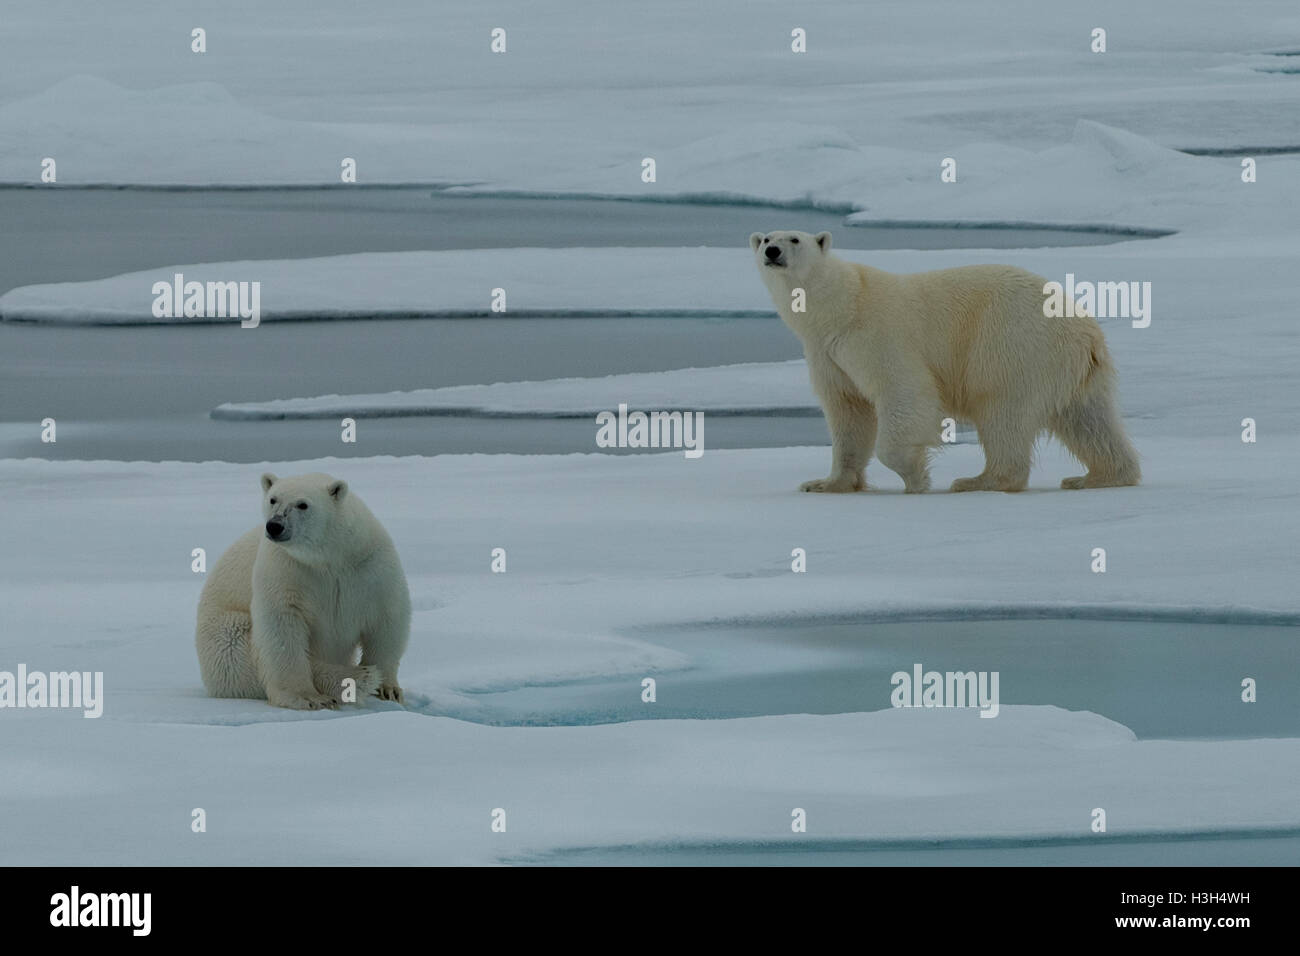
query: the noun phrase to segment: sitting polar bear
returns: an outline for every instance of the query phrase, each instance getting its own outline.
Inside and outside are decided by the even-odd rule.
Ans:
[[[393,543],[384,528],[346,483],[321,473],[282,478],[266,473],[261,478],[264,524],[243,535],[225,552],[208,577],[199,600],[196,642],[203,683],[213,697],[264,698],[276,706],[298,709],[334,707],[345,700],[345,679],[353,680],[357,702],[374,693],[384,699],[404,701],[397,670],[409,638],[410,604],[407,582]]]
[[[865,489],[865,467],[874,450],[881,462],[901,476],[908,492],[928,491],[930,450],[939,444],[944,416],[974,423],[987,460],[982,474],[954,481],[951,491],[994,490],[1013,492],[1026,488],[1036,438],[1048,429],[1089,469],[1086,475],[1064,479],[1062,488],[1075,489],[1138,484],[1140,477],[1138,458],[1121,425],[1115,392],[1115,373],[1100,327],[1092,317],[1049,318],[1044,315],[1044,278],[1011,266],[973,266],[902,275],[847,262],[831,254],[831,234],[778,231],[749,237],[758,268],[784,322],[802,339],[812,384],[823,408],[834,446],[829,477],[804,483],[801,491],[848,492]]]

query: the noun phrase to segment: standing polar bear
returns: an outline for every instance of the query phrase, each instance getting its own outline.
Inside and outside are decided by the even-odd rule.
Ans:
[[[944,416],[974,423],[987,459],[982,474],[954,481],[951,491],[995,490],[1015,492],[1026,488],[1036,438],[1048,429],[1089,469],[1086,475],[1064,479],[1062,488],[1073,489],[1138,484],[1140,477],[1138,458],[1123,429],[1115,395],[1115,373],[1100,326],[1090,317],[1062,319],[1044,316],[1044,278],[1011,266],[973,266],[902,275],[847,262],[831,254],[831,234],[778,231],[749,237],[758,268],[783,320],[802,340],[813,387],[823,408],[834,446],[830,476],[802,484],[801,491],[848,492],[865,489],[865,467],[874,450],[881,462],[903,478],[907,493],[928,491],[930,450],[939,444]]]
[[[383,699],[404,701],[397,670],[408,641],[411,611],[407,582],[392,541],[381,524],[345,482],[320,473],[281,478],[265,473],[261,479],[264,524],[244,534],[222,555],[205,584],[199,600],[196,642],[202,677],[209,694],[216,697],[265,698],[275,706],[298,709],[332,708],[347,699],[345,679],[353,680],[357,702],[374,693]]]

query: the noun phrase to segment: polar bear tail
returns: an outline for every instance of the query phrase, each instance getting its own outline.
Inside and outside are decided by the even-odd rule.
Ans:
[[[1063,480],[1062,487],[1071,489],[1136,485],[1142,480],[1138,455],[1125,433],[1118,405],[1115,370],[1098,329],[1097,340],[1090,349],[1089,364],[1080,389],[1067,405],[1053,416],[1050,427],[1066,448],[1089,469],[1086,475]]]
[[[196,643],[203,682],[209,694],[214,697],[231,698],[266,698],[266,692],[257,672],[251,648],[250,637],[252,624],[250,615],[246,612],[230,611],[208,614],[201,609],[196,635]]]

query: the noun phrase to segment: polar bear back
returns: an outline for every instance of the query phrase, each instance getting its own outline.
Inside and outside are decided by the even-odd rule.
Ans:
[[[922,357],[945,406],[958,415],[978,419],[989,403],[1013,396],[1043,404],[1044,410],[1063,407],[1096,368],[1109,366],[1109,356],[1100,326],[1090,317],[1047,317],[1043,310],[1045,278],[1025,270],[1006,265],[979,265],[889,277],[889,296],[873,301],[876,312],[891,312],[885,319],[890,335],[905,339],[909,352]],[[877,273],[863,265],[851,268]]]

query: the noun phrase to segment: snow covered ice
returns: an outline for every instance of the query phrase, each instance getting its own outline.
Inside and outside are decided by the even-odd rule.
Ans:
[[[600,455],[594,415],[620,405],[754,418],[819,413],[793,335],[787,360],[700,366],[690,358],[649,370],[551,378],[498,373],[395,389],[381,365],[348,395],[299,390],[295,361],[348,361],[347,354],[264,355],[190,428],[281,422],[321,435],[317,454],[286,462],[52,459],[29,444],[55,418],[61,454],[92,430],[151,425],[59,410],[11,414],[20,367],[5,351],[19,330],[103,325],[132,342],[191,319],[151,314],[155,281],[260,281],[262,324],[288,322],[307,343],[318,324],[423,315],[431,353],[449,317],[492,323],[491,290],[508,290],[508,316],[711,317],[744,338],[752,323],[776,321],[744,241],[706,246],[684,225],[673,244],[643,249],[597,236],[565,246],[246,256],[233,230],[224,261],[160,261],[84,281],[24,282],[0,299],[0,670],[103,672],[102,717],[72,709],[0,708],[0,863],[408,864],[570,860],[578,849],[628,853],[840,843],[882,848],[986,840],[1012,848],[1059,840],[1058,861],[1092,837],[1093,808],[1106,808],[1106,841],[1241,837],[1249,851],[1300,861],[1300,727],[1223,736],[1143,735],[1098,709],[1039,702],[1003,678],[997,718],[960,708],[891,708],[889,682],[868,686],[846,712],[656,719],[642,681],[670,700],[675,681],[709,668],[756,686],[815,660],[806,629],[831,620],[857,628],[845,653],[865,661],[884,622],[975,620],[1087,621],[1099,634],[1119,620],[1220,627],[1226,652],[1262,629],[1300,626],[1296,280],[1300,261],[1300,76],[1276,71],[1277,53],[1300,48],[1295,4],[1099,3],[1081,13],[1012,3],[1013,17],[942,0],[890,4],[662,3],[593,15],[590,4],[505,1],[492,12],[509,30],[509,54],[493,58],[481,10],[401,1],[376,12],[347,4],[235,2],[204,14],[210,52],[189,52],[189,21],[136,4],[94,7],[58,2],[8,11],[0,43],[0,181],[17,188],[338,185],[340,158],[356,157],[361,185],[417,183],[463,195],[550,195],[559,227],[581,235],[565,197],[758,203],[771,228],[797,227],[807,208],[842,216],[836,237],[866,222],[1118,229],[1118,244],[1016,249],[850,249],[844,257],[901,273],[996,260],[1063,280],[1151,282],[1150,326],[1105,319],[1126,425],[1142,457],[1142,486],[1068,493],[1056,489],[1079,465],[1045,441],[1024,494],[904,495],[899,477],[873,460],[870,495],[798,495],[798,483],[825,473],[831,449],[805,446]],[[334,472],[359,492],[392,534],[410,581],[415,620],[402,674],[408,700],[309,714],[203,695],[193,645],[197,547],[210,563],[257,518],[257,475]],[[590,454],[451,454],[339,456],[338,420],[355,417],[362,449],[376,417],[592,418]],[[616,693],[621,686],[646,719],[555,710],[541,726],[500,718],[493,695]],[[1236,703],[1249,677],[1264,697],[1295,697],[1270,669],[1223,669],[1214,692]],[[978,470],[982,452],[969,433],[935,458],[935,488]],[[755,638],[751,658],[710,658],[709,629],[786,634],[778,649]],[[1082,637],[1058,665],[1102,687],[1106,665]],[[1171,655],[1148,693],[1171,699],[1197,660]],[[982,670],[977,646],[915,658],[938,670]],[[87,390],[106,374],[88,356],[51,354],[47,362],[84,366]],[[1088,51],[1094,20],[1108,28],[1108,53]],[[793,25],[808,29],[809,53],[789,53]],[[179,376],[157,394],[160,410],[188,386]],[[58,160],[57,184],[37,183],[45,156]],[[207,810],[208,834],[190,832],[192,808]],[[794,807],[808,810],[807,834],[790,831]],[[5,229],[0,188],[0,248],[25,242]],[[957,182],[939,181],[944,157],[957,159]],[[493,808],[508,811],[507,832],[491,831]],[[640,179],[645,156],[656,158],[657,181]],[[75,11],[75,32],[45,28]],[[507,573],[490,570],[495,548],[507,553]]]

